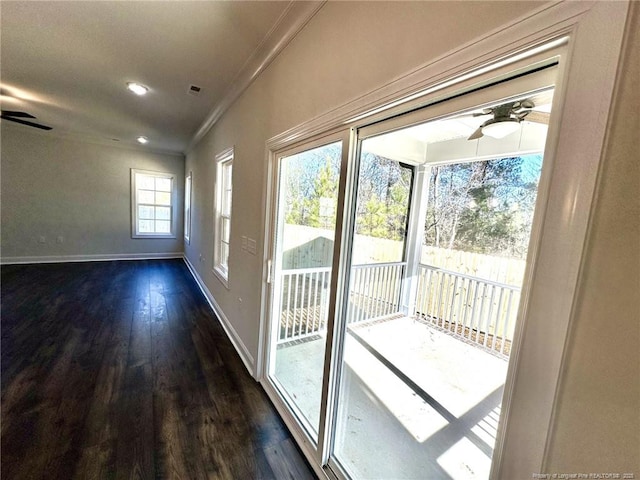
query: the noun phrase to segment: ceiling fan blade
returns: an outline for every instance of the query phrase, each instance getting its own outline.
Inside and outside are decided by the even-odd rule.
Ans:
[[[550,114],[546,112],[533,111],[529,111],[531,112],[527,115],[525,120],[531,122],[546,124],[548,125],[549,121],[549,118]]]
[[[26,112],[17,111],[3,110],[1,112],[2,115],[9,117],[28,118],[35,119],[36,117]]]
[[[473,140],[481,138],[483,135],[482,130],[482,126],[481,126],[473,132],[468,138],[468,140]]]
[[[5,120],[10,121],[40,129],[45,130],[52,130],[52,127],[47,126],[28,121],[10,117],[3,114],[0,117],[0,118]]]

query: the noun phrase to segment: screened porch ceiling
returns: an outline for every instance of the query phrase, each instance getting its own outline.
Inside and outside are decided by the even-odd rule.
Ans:
[[[529,96],[521,97],[533,101],[534,105],[530,114],[519,124],[519,128],[504,138],[498,139],[485,135],[478,139],[468,140],[469,136],[485,121],[492,118],[492,114],[484,114],[483,109],[497,105],[497,103],[482,106],[444,119],[423,123],[366,139],[366,151],[393,160],[413,165],[447,163],[451,162],[474,161],[505,156],[522,155],[543,152],[548,125],[539,117],[550,112],[553,96],[553,88]]]

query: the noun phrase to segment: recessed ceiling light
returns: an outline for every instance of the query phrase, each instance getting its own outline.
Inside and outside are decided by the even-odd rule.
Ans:
[[[132,92],[138,95],[143,95],[147,93],[149,89],[145,86],[134,82],[128,82],[127,84],[127,88]]]
[[[137,141],[142,144],[144,144],[148,143],[148,138],[144,136],[139,136],[138,138],[137,136]]]

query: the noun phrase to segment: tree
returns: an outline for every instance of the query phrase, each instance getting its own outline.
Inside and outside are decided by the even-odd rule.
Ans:
[[[335,224],[335,215],[341,153],[340,142],[320,147],[288,157],[282,160],[282,177],[283,193],[285,222],[289,224],[328,228]]]
[[[409,206],[408,204],[413,170],[392,160],[364,151],[362,155],[358,183],[358,204],[356,228],[356,233],[382,238],[396,240],[403,240],[406,232],[406,223]]]
[[[541,164],[542,156],[526,156],[433,167],[430,178],[429,201],[425,225],[425,243],[434,246],[483,253],[522,257],[526,253]]]

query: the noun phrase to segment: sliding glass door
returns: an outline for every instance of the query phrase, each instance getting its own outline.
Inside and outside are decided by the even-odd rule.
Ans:
[[[437,478],[463,480],[489,478],[499,426],[508,364],[513,352],[518,313],[552,101],[554,68],[521,78],[352,131],[351,144],[346,139],[301,145],[276,155],[276,190],[273,254],[271,260],[268,383],[277,393],[276,404],[283,406],[303,434],[301,444],[310,445],[313,457],[337,478],[388,479]]]
[[[282,155],[277,162],[278,197],[276,211],[276,231],[275,254],[272,260],[272,325],[269,368],[269,376],[309,436],[317,443],[318,435],[332,267],[335,237],[338,185],[343,142],[338,141],[320,146],[299,149]]]

